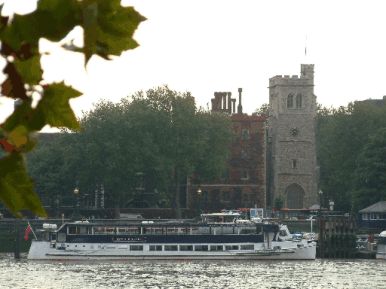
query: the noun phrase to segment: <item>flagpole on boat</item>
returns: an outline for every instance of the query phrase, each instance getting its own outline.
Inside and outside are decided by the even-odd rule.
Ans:
[[[37,237],[32,227],[33,226],[31,226],[29,221],[26,222],[28,222],[28,226],[30,227],[32,233],[33,233],[35,240],[37,240]]]

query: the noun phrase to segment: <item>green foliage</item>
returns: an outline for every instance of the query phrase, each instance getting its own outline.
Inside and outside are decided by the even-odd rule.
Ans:
[[[379,201],[385,201],[386,199],[386,126],[376,131],[369,139],[369,142],[365,145],[358,157],[355,173],[356,177],[354,207],[360,209],[370,205]]]
[[[2,95],[18,100],[18,104],[13,113],[1,124],[0,147],[4,152],[0,153],[2,166],[0,171],[1,199],[14,214],[20,215],[19,211],[26,208],[43,217],[45,213],[33,188],[31,180],[26,175],[22,154],[31,150],[35,143],[33,135],[47,125],[72,129],[79,129],[79,124],[69,104],[69,100],[80,95],[78,91],[61,83],[54,83],[43,86],[43,71],[40,63],[39,40],[45,38],[51,41],[60,41],[76,26],[82,26],[84,33],[84,47],[65,46],[70,50],[81,52],[85,55],[85,63],[95,54],[109,60],[110,55],[120,55],[123,51],[134,48],[138,45],[132,37],[139,24],[146,19],[131,7],[122,7],[119,0],[40,0],[35,11],[26,15],[15,15],[11,18],[1,17],[0,35],[1,47],[0,53],[6,61],[4,71],[6,78],[2,85]],[[32,107],[32,97],[34,93],[40,93],[41,99],[36,108]],[[14,183],[17,178],[19,183]]]
[[[187,177],[193,175],[217,176],[221,174],[228,153],[231,134],[229,117],[224,115],[196,109],[194,99],[189,93],[180,93],[163,86],[143,92],[142,91],[124,99],[120,103],[102,102],[98,103],[93,110],[84,115],[80,122],[81,128],[80,132],[60,134],[58,138],[44,148],[40,148],[32,154],[29,163],[31,174],[42,192],[51,192],[55,194],[70,194],[77,182],[83,194],[92,194],[97,184],[104,184],[107,207],[117,206],[124,207],[139,201],[150,206],[160,206],[174,204],[177,208],[180,204],[179,197],[181,185],[185,183]],[[138,191],[138,175],[143,177],[144,191]],[[72,182],[68,188],[69,179]]]
[[[276,197],[274,200],[274,208],[278,210],[281,210],[279,209],[283,208],[284,200],[283,201],[282,197]]]
[[[256,109],[257,110],[253,113],[259,116],[269,117],[267,116],[269,116],[270,108],[269,104],[265,103],[263,104],[262,104],[260,108]]]
[[[318,160],[320,167],[320,186],[324,193],[325,200],[333,199],[337,210],[349,211],[353,209],[360,209],[365,207],[367,203],[372,202],[374,193],[369,190],[364,191],[363,186],[359,189],[357,182],[359,173],[358,169],[360,157],[366,146],[370,143],[371,136],[377,133],[379,129],[386,127],[386,105],[376,105],[370,101],[351,103],[346,107],[341,107],[337,109],[319,108],[317,122],[317,150]],[[370,167],[376,168],[378,164],[369,162]],[[367,197],[368,202],[364,202]]]
[[[79,125],[75,116],[70,106],[69,101],[72,98],[82,95],[77,91],[72,88],[67,86],[63,83],[55,83],[46,87],[45,86],[44,96],[36,108],[37,114],[41,116],[46,120],[46,124],[50,125],[54,127],[66,127],[70,129],[78,129]]]
[[[0,200],[6,204],[13,212],[18,212],[24,209],[30,209],[40,215],[44,215],[44,210],[40,205],[39,199],[33,188],[33,184],[25,169],[23,157],[20,153],[11,153],[0,160],[0,170],[2,173],[0,180]]]

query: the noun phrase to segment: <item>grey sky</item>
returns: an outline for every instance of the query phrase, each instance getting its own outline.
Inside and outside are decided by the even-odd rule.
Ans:
[[[92,103],[102,98],[118,101],[122,97],[141,89],[144,90],[167,83],[171,89],[183,91],[191,91],[200,105],[205,107],[212,97],[214,91],[230,91],[236,96],[238,87],[243,87],[244,111],[251,113],[262,104],[268,102],[268,78],[278,74],[300,74],[300,63],[315,63],[315,92],[319,103],[328,106],[346,105],[350,101],[369,98],[381,98],[386,92],[386,22],[384,18],[386,1],[294,1],[220,0],[137,0],[133,1],[122,1],[124,5],[132,6],[149,19],[138,27],[135,37],[141,46],[110,62],[95,58],[90,61],[87,73],[83,69],[83,61],[81,56],[62,51],[57,46],[46,41],[41,42],[43,50],[51,51],[51,55],[43,58],[44,76],[48,82],[65,80],[86,95],[71,102],[78,115],[92,107]],[[0,120],[12,110],[9,102],[0,97]],[[27,0],[11,0],[7,9],[27,9]],[[81,30],[77,30],[70,35],[80,41]],[[307,45],[307,57],[303,54]]]

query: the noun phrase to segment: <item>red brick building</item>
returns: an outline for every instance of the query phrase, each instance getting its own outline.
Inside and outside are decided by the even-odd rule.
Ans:
[[[253,207],[266,208],[266,118],[261,116],[251,115],[242,113],[241,96],[242,91],[239,87],[239,102],[236,113],[236,99],[231,98],[231,92],[215,92],[212,101],[212,111],[220,111],[231,114],[234,137],[230,150],[231,152],[228,162],[227,168],[222,178],[212,182],[203,184],[194,183],[193,179],[188,186],[188,208],[203,211],[217,211],[221,209],[249,208]]]

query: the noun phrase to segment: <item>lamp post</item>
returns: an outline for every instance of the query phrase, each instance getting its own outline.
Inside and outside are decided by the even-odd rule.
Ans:
[[[323,194],[322,190],[319,190],[318,192],[320,201],[319,212],[319,234],[318,238],[319,246],[319,257],[322,258],[324,257],[324,223],[322,219],[322,198]]]
[[[79,210],[79,188],[77,187],[75,187],[73,192],[75,196],[76,200],[74,213],[73,218],[76,219],[80,217]]]
[[[197,189],[198,203],[198,209],[200,216],[201,214],[201,209],[202,195],[202,191],[200,187]]]
[[[320,204],[319,207],[319,215],[321,215],[322,205],[322,201],[323,191],[321,190],[318,191]]]
[[[59,212],[60,208],[59,203],[60,205],[59,197],[60,196],[56,195],[55,199],[54,203],[55,201],[55,217],[58,217],[59,219]]]

